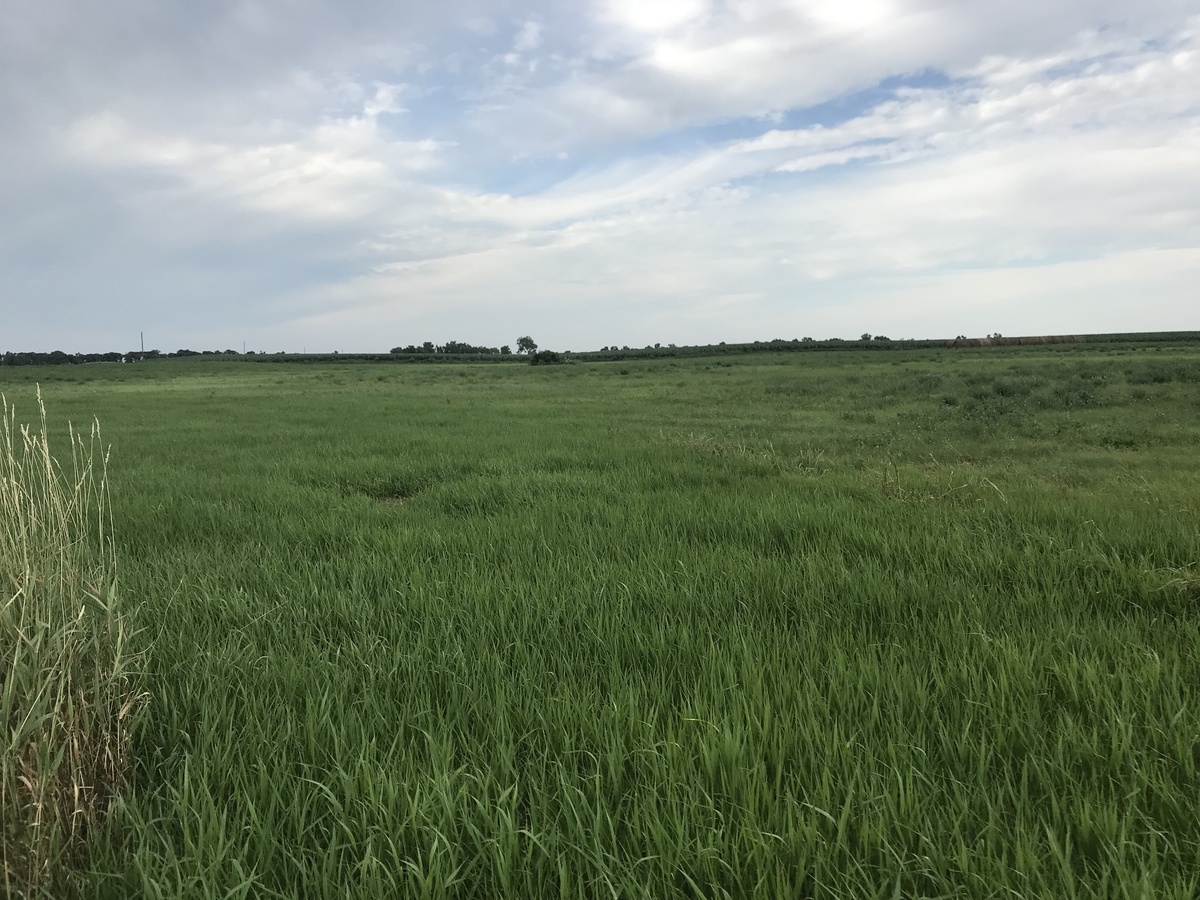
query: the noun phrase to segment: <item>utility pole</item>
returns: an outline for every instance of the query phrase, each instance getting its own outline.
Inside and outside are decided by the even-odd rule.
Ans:
[[[144,360],[144,332],[139,332],[140,336],[141,356],[142,360]]]

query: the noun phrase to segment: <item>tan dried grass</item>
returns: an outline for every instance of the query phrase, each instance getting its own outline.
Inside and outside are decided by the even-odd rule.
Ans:
[[[70,466],[62,467],[51,453],[44,404],[38,391],[39,430],[17,422],[15,410],[4,397],[0,436],[0,679],[0,751],[0,885],[9,897],[47,895],[60,883],[63,869],[84,856],[89,838],[104,821],[128,768],[130,726],[136,703],[130,680],[129,637],[118,609],[116,568],[107,477],[108,456],[95,421],[87,437],[70,429]]]

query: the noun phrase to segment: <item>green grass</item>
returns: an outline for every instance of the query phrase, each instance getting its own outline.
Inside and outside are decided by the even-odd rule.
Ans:
[[[0,387],[21,399],[38,379],[57,419],[101,417],[114,450],[109,472],[124,593],[141,604],[134,622],[148,650],[138,688],[152,695],[137,723],[133,780],[73,886],[82,897],[1195,897],[1200,890],[1200,473],[1200,352],[1072,348],[816,353],[530,367],[246,364],[182,360],[143,365],[0,371]]]

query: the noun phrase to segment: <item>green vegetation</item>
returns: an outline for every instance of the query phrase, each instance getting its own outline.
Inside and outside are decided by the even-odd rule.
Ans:
[[[0,388],[25,407],[40,381],[56,428],[98,415],[114,448],[109,472],[123,595],[136,599],[143,659],[135,687],[152,695],[135,724],[131,782],[73,879],[78,896],[118,898],[573,897],[1195,897],[1200,891],[1200,485],[1200,351],[1192,347],[1079,346],[778,353],[536,366],[402,365],[360,362],[299,366],[200,359],[0,371]]]

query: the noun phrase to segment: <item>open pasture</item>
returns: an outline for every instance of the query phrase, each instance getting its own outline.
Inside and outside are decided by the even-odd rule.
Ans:
[[[778,354],[551,366],[225,363],[209,360],[0,370],[0,390],[27,412],[39,381],[55,428],[99,417],[108,443],[121,590],[146,653],[138,685],[151,696],[136,725],[132,785],[70,890],[84,897],[222,898],[1111,897],[1195,898],[1200,882],[1200,349],[1074,346],[1047,348]]]

